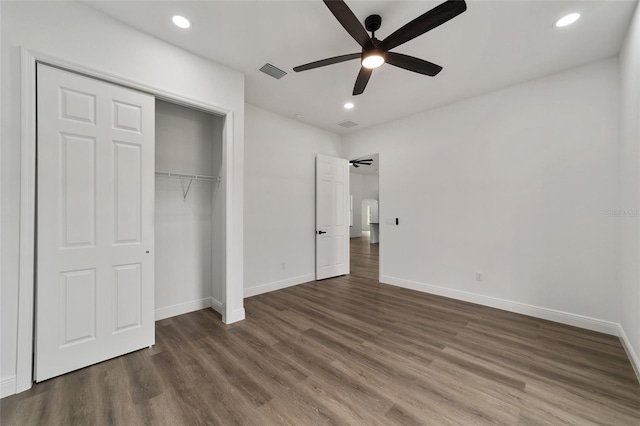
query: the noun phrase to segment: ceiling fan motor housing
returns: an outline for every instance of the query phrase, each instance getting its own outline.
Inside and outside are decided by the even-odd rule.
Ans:
[[[375,32],[380,28],[382,19],[380,15],[375,14],[368,16],[365,20],[365,28],[372,33],[371,42],[368,46],[363,47],[363,52],[361,62],[365,68],[376,68],[385,62],[385,55],[386,51],[378,48],[379,41],[375,36]],[[370,57],[376,57],[381,58],[374,62],[374,65],[368,65],[366,59]]]

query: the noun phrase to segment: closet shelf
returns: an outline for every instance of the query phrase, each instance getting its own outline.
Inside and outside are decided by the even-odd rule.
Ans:
[[[185,179],[202,180],[211,181],[220,181],[220,176],[214,176],[200,175],[175,172],[160,171],[156,171],[154,175],[159,176],[174,178]]]
[[[183,199],[186,200],[187,195],[189,191],[191,183],[195,180],[219,182],[221,177],[217,176],[199,175],[193,174],[174,172],[160,171],[156,171],[155,174],[157,176],[180,179],[182,182],[182,179],[189,179],[189,183],[185,189],[183,183]]]

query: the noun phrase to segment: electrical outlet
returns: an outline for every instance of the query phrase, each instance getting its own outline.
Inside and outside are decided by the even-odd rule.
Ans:
[[[286,269],[286,262],[282,262],[282,269]]]
[[[479,272],[476,272],[475,277],[476,275],[476,281],[481,282],[483,281],[483,273]]]

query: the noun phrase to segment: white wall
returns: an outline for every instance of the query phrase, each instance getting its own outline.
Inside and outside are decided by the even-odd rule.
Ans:
[[[340,157],[340,136],[250,105],[246,105],[245,154],[245,246],[244,259],[245,295],[249,296],[309,281],[315,279],[315,155],[320,154]]]
[[[363,183],[362,181],[363,189],[363,199],[372,199],[379,200],[379,179],[377,174],[364,174],[363,177]]]
[[[230,169],[231,175],[227,182],[232,202],[229,207],[231,244],[226,266],[230,285],[227,296],[232,314],[228,320],[232,321],[243,317],[242,300],[243,278],[242,258],[243,246],[243,152],[244,130],[244,76],[239,73],[189,53],[130,28],[77,2],[45,2],[1,2],[1,103],[2,117],[1,136],[2,140],[1,153],[2,258],[1,295],[2,310],[0,375],[3,395],[15,389],[19,243],[20,167],[20,126],[21,120],[20,81],[20,46],[69,62],[147,86],[151,92],[156,90],[179,95],[205,104],[218,106],[233,112],[233,149],[227,158],[234,165]]]
[[[362,230],[369,231],[371,227],[366,223],[367,219],[366,214],[366,210],[368,206],[373,204],[372,200],[379,200],[379,184],[378,175],[364,174],[362,182],[363,187],[362,194],[364,203],[362,203]]]
[[[156,319],[161,319],[207,307],[212,306],[213,285],[215,276],[216,289],[220,290],[221,276],[219,253],[213,254],[213,246],[224,247],[220,232],[224,225],[221,215],[213,213],[214,199],[218,194],[219,182],[192,180],[186,199],[183,195],[190,181],[156,176],[155,221],[155,301]],[[224,118],[197,110],[156,99],[156,170],[215,176],[220,176],[222,165],[222,134]],[[221,303],[219,290],[214,306],[219,307]],[[214,225],[218,231],[214,242]]]
[[[640,55],[640,8],[636,7],[635,14],[620,55],[620,137],[620,199],[617,208],[628,213],[616,219],[620,226],[619,277],[621,284],[621,325],[624,331],[623,337],[631,356],[635,360],[636,371],[640,380],[640,252],[639,248],[640,234],[640,219],[635,214],[640,208]]]
[[[614,333],[619,319],[616,277],[617,223],[602,212],[618,205],[618,70],[616,58],[612,58],[347,135],[345,139],[346,157],[354,158],[373,152],[380,153],[380,189],[385,194],[381,210],[384,282],[495,306]],[[384,225],[384,218],[399,218],[400,226]],[[484,282],[475,282],[475,271],[484,272]]]
[[[365,175],[355,173],[351,169],[350,176],[350,192],[353,197],[353,224],[350,229],[350,238],[361,237],[362,233],[363,220],[362,213],[363,187],[363,176]]]

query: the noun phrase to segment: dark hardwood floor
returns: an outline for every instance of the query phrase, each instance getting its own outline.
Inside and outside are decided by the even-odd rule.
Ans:
[[[351,275],[307,284],[246,299],[247,320],[230,326],[223,325],[218,314],[206,309],[156,323],[156,346],[34,385],[30,391],[1,400],[0,424],[69,425],[137,424],[170,425],[193,424],[302,425],[331,424],[378,425],[401,424],[451,425],[592,425],[640,425],[640,387],[619,340],[615,337],[481,306],[380,284],[377,280],[378,247],[363,238],[352,240]]]

